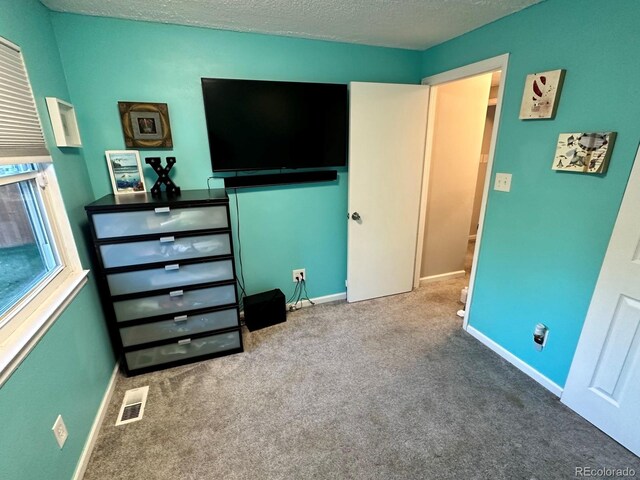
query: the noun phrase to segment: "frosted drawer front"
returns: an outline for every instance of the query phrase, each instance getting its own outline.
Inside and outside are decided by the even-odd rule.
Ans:
[[[104,267],[111,268],[125,266],[174,261],[211,256],[226,255],[231,254],[230,239],[229,234],[206,235],[180,238],[176,237],[167,237],[157,240],[103,245],[99,246]]]
[[[234,279],[232,260],[208,262],[198,264],[184,265],[174,264],[166,267],[106,275],[111,295],[119,295],[154,290],[221,281]]]
[[[223,305],[236,303],[235,290],[233,285],[222,286],[188,291],[184,291],[182,295],[176,295],[182,291],[177,291],[172,294],[166,294],[113,302],[117,322],[162,315],[177,314],[183,311],[201,309]]]
[[[234,327],[238,327],[238,320],[237,309],[233,309],[190,316],[182,315],[174,319],[129,327],[121,328],[120,335],[124,346],[128,346],[200,333],[208,331]]]
[[[148,210],[93,214],[93,221],[97,238],[108,238],[159,233],[219,228],[228,228],[226,206],[205,206],[207,207],[173,208],[166,207]]]
[[[181,344],[175,343],[129,352],[125,354],[129,370],[138,369],[180,360],[217,353],[240,348],[240,331],[232,332],[194,339],[189,344]]]

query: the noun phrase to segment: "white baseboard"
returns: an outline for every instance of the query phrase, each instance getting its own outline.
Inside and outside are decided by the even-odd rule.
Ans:
[[[562,396],[563,388],[520,359],[488,337],[473,327],[468,325],[465,331],[510,363],[546,388],[552,393],[558,397]]]
[[[434,275],[420,278],[420,285],[433,282],[435,281],[446,280],[455,278],[464,277],[466,272],[463,270],[455,271],[442,274]]]
[[[119,367],[119,362],[116,363],[103,398],[99,407],[89,434],[72,478],[74,480],[81,480],[84,476],[92,452],[101,426],[114,390]]]
[[[342,293],[333,294],[325,296],[313,298],[311,300],[316,304],[328,303],[330,302],[346,300],[346,292],[340,292]],[[300,302],[298,302],[298,308],[302,308],[311,306],[311,303],[307,300],[303,300]],[[293,304],[287,303],[287,310],[289,310],[289,306]]]

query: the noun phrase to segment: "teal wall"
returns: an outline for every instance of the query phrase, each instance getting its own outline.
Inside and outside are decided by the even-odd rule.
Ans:
[[[30,480],[70,478],[75,468],[108,382],[114,363],[94,283],[91,279],[26,359],[0,389],[0,478]],[[33,88],[45,135],[52,154],[64,201],[84,266],[88,269],[87,252],[80,226],[85,220],[83,206],[94,199],[82,150],[76,149],[61,150],[55,147],[44,96],[53,96],[68,100],[69,96],[48,10],[35,0],[0,0],[0,35],[21,46]],[[63,449],[59,449],[50,430],[58,414],[62,414],[70,435]]]
[[[35,0],[0,0],[0,34],[23,48],[48,143],[54,145],[43,96],[56,96],[73,102],[77,109],[84,149],[51,149],[66,205],[85,266],[89,266],[80,227],[84,221],[83,205],[111,191],[103,151],[124,148],[116,104],[118,100],[164,102],[169,104],[175,147],[172,151],[144,151],[143,155],[176,155],[175,181],[184,188],[205,188],[210,167],[199,80],[201,76],[330,82],[365,81],[415,83],[422,77],[507,52],[511,54],[494,169],[514,174],[511,193],[490,193],[470,324],[559,384],[563,386],[638,144],[640,66],[631,53],[640,51],[640,40],[632,20],[640,16],[640,2],[619,0],[613,9],[596,0],[550,0],[433,48],[423,53],[325,42],[50,13]],[[92,279],[0,391],[0,478],[69,478],[75,467],[114,364]],[[346,266],[346,225],[347,171],[342,169],[337,184],[254,189],[239,193],[245,273],[249,293],[275,287],[291,293],[290,269],[307,267],[311,297],[343,292]],[[615,130],[619,134],[608,174],[600,177],[554,173],[550,168],[558,133],[577,130]],[[517,119],[525,74],[557,67],[568,71],[557,117],[552,121],[522,122]],[[533,327],[540,320],[551,328],[549,343],[541,354],[530,346]],[[58,412],[64,415],[70,434],[63,451],[58,449],[50,430]]]
[[[470,324],[559,385],[564,385],[638,145],[640,130],[640,64],[637,60],[640,44],[636,19],[640,18],[640,1],[620,0],[612,3],[595,0],[551,0],[532,7],[426,51],[423,56],[423,76],[430,75],[505,53],[510,53],[504,100],[491,185],[496,172],[513,173],[511,193],[490,191],[476,279],[476,286],[470,311]],[[618,135],[607,175],[585,175],[551,171],[558,133],[577,131],[617,131]],[[560,68],[568,70],[555,120],[519,121],[518,116],[526,74]],[[532,346],[532,333],[537,322],[544,322],[551,330],[544,352],[537,353]]]
[[[142,101],[168,103],[175,148],[170,151],[141,150],[142,157],[176,155],[173,179],[184,189],[204,189],[211,169],[200,82],[201,77],[218,77],[343,83],[358,81],[417,83],[420,77],[420,52],[280,37],[64,14],[53,14],[53,21],[72,98],[76,107],[93,189],[97,197],[111,192],[104,154],[104,150],[125,148],[117,107],[117,101]],[[346,241],[347,173],[343,168],[337,184],[253,189],[239,193],[243,261],[248,293],[279,287],[288,295],[293,291],[292,268],[307,268],[309,295],[314,297],[343,292],[346,275]],[[153,171],[145,165],[147,184],[152,183]],[[222,186],[220,180],[211,185]]]

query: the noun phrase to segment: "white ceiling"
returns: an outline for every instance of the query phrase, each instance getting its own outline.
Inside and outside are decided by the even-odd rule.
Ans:
[[[168,0],[41,0],[43,4],[55,11],[165,23],[189,25],[228,30],[262,33],[373,45],[417,49],[425,49],[467,32],[536,3],[542,0]]]

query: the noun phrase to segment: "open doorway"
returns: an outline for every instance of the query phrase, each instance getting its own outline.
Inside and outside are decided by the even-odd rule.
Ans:
[[[469,301],[472,293],[477,256],[481,240],[482,224],[489,184],[503,88],[502,82],[507,65],[508,56],[504,55],[425,79],[423,83],[431,85],[420,223],[414,282],[415,286],[435,281],[458,279],[456,284],[469,285]],[[465,314],[465,328],[468,320],[468,310]]]

